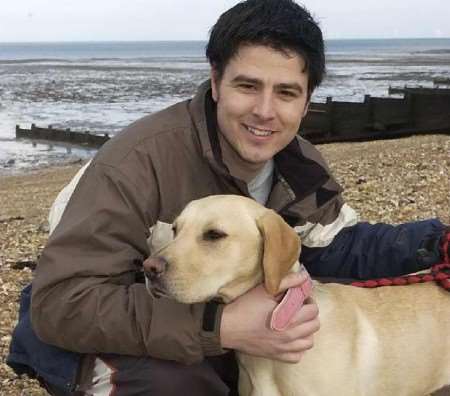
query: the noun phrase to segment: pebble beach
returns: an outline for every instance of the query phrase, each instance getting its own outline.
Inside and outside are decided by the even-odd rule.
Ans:
[[[450,134],[416,136],[394,140],[383,140],[368,142],[330,144],[317,146],[328,161],[333,173],[344,188],[344,198],[360,215],[361,221],[394,223],[438,217],[445,223],[450,224]],[[17,320],[19,291],[32,279],[32,269],[47,240],[48,232],[47,216],[51,204],[60,190],[80,168],[81,163],[26,171],[21,174],[0,176],[0,307],[0,396],[19,395],[47,395],[33,380],[18,378],[5,364],[12,330]]]

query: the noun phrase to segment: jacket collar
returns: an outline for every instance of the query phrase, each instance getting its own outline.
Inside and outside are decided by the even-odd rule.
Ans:
[[[222,171],[225,169],[222,159],[218,136],[217,135],[217,122],[216,111],[212,97],[210,80],[207,80],[199,86],[197,93],[192,99],[189,104],[189,109],[195,125],[200,144],[202,154],[214,168],[219,167]]]
[[[219,174],[230,182],[244,195],[249,196],[248,188],[246,183],[236,177],[232,174],[223,160],[222,153],[218,133],[216,109],[215,103],[212,97],[212,93],[210,79],[199,86],[197,93],[190,103],[190,108],[196,127],[201,148],[201,152],[214,171]]]
[[[317,162],[307,157],[304,152],[304,148],[301,144],[301,138],[294,138],[285,148],[275,155],[275,161],[276,167],[282,177],[290,187],[295,195],[297,201],[302,199],[309,195],[325,184],[330,178],[329,172]]]

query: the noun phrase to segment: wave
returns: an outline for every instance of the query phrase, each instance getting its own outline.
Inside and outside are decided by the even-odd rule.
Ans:
[[[450,65],[450,57],[438,58],[440,57],[427,57],[409,56],[401,57],[385,56],[387,57],[371,58],[361,58],[353,57],[343,58],[329,57],[327,61],[330,64],[352,64],[375,65],[380,65],[393,67],[398,66],[429,66]]]
[[[6,64],[4,65],[13,64],[19,64],[38,63],[57,62],[66,63],[70,63],[71,61],[66,59],[54,58],[29,58],[27,59],[2,59],[0,60],[0,64]]]
[[[98,57],[82,58],[79,60],[92,61],[94,62],[99,61],[109,61],[132,62],[141,62],[145,63],[164,62],[173,62],[175,63],[180,62],[203,63],[207,63],[206,57],[200,56],[186,56],[175,55],[171,56],[152,56],[144,57],[146,56],[126,57]]]
[[[8,65],[9,64],[19,64],[54,63],[74,64],[81,63],[119,63],[123,64],[138,63],[175,63],[173,64],[182,63],[206,64],[206,58],[200,57],[178,56],[154,56],[152,57],[90,57],[68,58],[53,57],[13,59],[0,59],[0,64]]]
[[[414,52],[414,53],[425,54],[450,54],[450,49],[448,48],[444,48],[446,49],[434,49],[419,51]]]

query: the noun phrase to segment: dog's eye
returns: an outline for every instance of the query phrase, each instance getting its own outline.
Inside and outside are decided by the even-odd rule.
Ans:
[[[217,240],[223,238],[227,236],[227,234],[221,231],[212,229],[203,233],[203,239],[208,241],[212,241]]]
[[[177,228],[176,225],[173,225],[172,227],[172,231],[175,236],[177,232]]]

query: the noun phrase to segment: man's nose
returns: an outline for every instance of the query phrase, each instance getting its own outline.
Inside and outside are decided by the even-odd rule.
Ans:
[[[155,280],[163,275],[167,268],[168,263],[167,262],[164,258],[160,257],[149,257],[144,261],[143,265],[145,276],[150,280]]]
[[[254,115],[265,121],[268,120],[273,119],[275,116],[274,98],[272,93],[266,92],[260,92],[255,99],[256,101],[254,105],[253,112]]]

